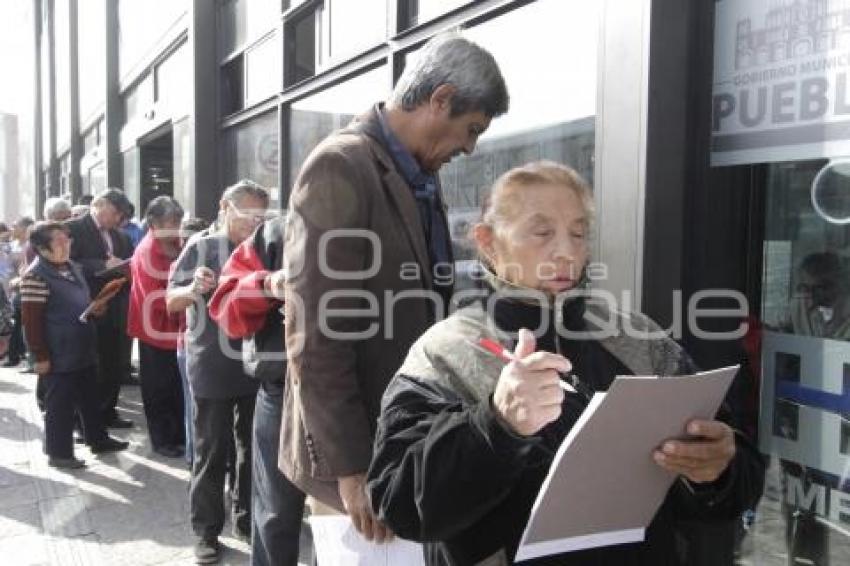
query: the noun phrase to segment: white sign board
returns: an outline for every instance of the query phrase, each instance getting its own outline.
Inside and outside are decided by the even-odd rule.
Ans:
[[[711,163],[715,166],[822,158],[850,155],[850,0],[716,0]]]

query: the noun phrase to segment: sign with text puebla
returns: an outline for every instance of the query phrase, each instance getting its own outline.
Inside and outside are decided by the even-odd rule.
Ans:
[[[716,166],[821,158],[850,155],[850,0],[716,0],[712,118],[711,163]]]

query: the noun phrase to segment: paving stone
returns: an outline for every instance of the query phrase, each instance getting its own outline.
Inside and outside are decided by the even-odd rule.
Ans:
[[[34,504],[38,502],[38,495],[33,482],[29,481],[18,485],[0,487],[0,512],[7,508]]]
[[[93,531],[83,496],[78,496],[63,497],[43,500],[38,503],[41,514],[45,534],[61,537],[74,537],[92,535]]]
[[[44,536],[40,533],[6,537],[0,538],[0,555],[4,564],[19,566],[45,566],[50,565]]]
[[[28,535],[42,532],[41,526],[41,518],[37,504],[28,504],[6,508],[0,514],[0,539],[11,537],[16,537],[22,535]]]

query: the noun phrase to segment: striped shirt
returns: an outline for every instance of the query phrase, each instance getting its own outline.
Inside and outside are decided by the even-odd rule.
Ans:
[[[46,282],[36,274],[28,273],[22,278],[20,288],[21,298],[22,320],[28,347],[38,362],[50,360],[49,349],[47,345],[45,330],[45,321],[46,305],[50,294],[50,290]]]

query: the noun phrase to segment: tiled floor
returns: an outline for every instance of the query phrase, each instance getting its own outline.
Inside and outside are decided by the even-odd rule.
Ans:
[[[42,419],[34,400],[35,376],[4,368],[0,372],[0,564],[18,566],[41,565],[193,565],[192,552],[193,538],[189,522],[188,495],[189,470],[182,459],[166,459],[150,451],[138,386],[122,387],[121,415],[134,421],[135,429],[125,431],[112,431],[114,435],[130,441],[130,450],[117,454],[96,456],[78,445],[76,454],[89,464],[84,470],[63,472],[48,467],[42,449]],[[221,565],[249,564],[249,545],[229,536],[230,526],[226,525],[221,539],[224,549]]]

